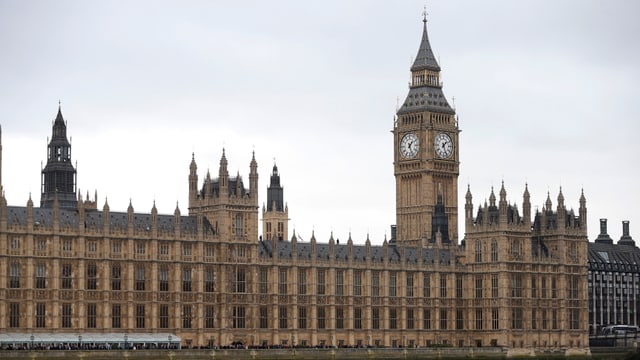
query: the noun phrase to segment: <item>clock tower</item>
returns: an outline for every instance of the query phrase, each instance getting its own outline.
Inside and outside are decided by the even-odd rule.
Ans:
[[[444,245],[457,244],[458,235],[457,218],[457,203],[459,164],[459,131],[455,111],[449,104],[443,93],[440,78],[440,68],[434,56],[428,37],[426,15],[423,20],[423,35],[416,58],[411,68],[411,80],[407,97],[397,112],[393,130],[394,144],[394,172],[396,180],[396,242],[403,245],[418,246],[423,241]]]

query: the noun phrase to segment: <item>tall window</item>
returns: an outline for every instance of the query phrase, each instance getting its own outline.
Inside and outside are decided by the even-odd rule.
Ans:
[[[183,305],[182,310],[182,328],[184,329],[188,329],[192,328],[192,306],[190,305]]]
[[[61,327],[64,328],[71,328],[72,326],[72,305],[69,303],[63,303],[61,307]]]
[[[578,299],[579,279],[578,277],[574,275],[569,277],[569,281],[568,298],[571,299]]]
[[[547,292],[546,279],[545,277],[541,277],[541,296],[542,298],[546,298],[547,296]]]
[[[243,306],[234,306],[232,310],[232,321],[233,319],[232,326],[234,328],[245,328],[245,307]]]
[[[424,330],[428,330],[431,329],[431,313],[430,309],[426,308],[424,309],[423,310],[423,328]]]
[[[396,286],[396,276],[397,276],[395,272],[389,272],[389,296],[392,297],[396,297],[397,295]]]
[[[371,296],[374,297],[379,297],[380,295],[380,273],[377,271],[372,271],[371,275],[372,279]]]
[[[494,274],[493,274],[491,279],[491,283],[492,289],[491,287],[492,298],[497,299],[499,294],[498,281],[498,275]]]
[[[189,268],[183,268],[182,271],[182,291],[185,292],[191,292],[192,290],[192,270]]]
[[[267,294],[268,292],[268,269],[264,268],[260,268],[259,273],[259,293],[262,294]]]
[[[324,329],[326,328],[325,319],[325,307],[324,307],[321,306],[317,307],[317,328],[320,329]]]
[[[362,272],[359,270],[354,270],[354,283],[353,292],[354,296],[361,296],[362,294]]]
[[[447,296],[447,275],[445,274],[441,274],[440,277],[440,297],[442,298],[446,298]]]
[[[190,243],[184,243],[182,244],[183,256],[191,256],[192,254],[192,244]]]
[[[552,329],[556,330],[557,328],[558,330],[558,324],[557,309],[552,309],[551,313],[552,315]]]
[[[9,276],[8,287],[11,288],[20,288],[20,267],[18,263],[16,262],[12,262],[9,266]]]
[[[259,324],[260,328],[264,329],[268,328],[268,307],[264,306],[261,306],[259,310]]]
[[[542,321],[542,329],[545,330],[548,328],[548,316],[547,311],[546,309],[542,309],[541,319]]]
[[[580,313],[579,309],[571,308],[573,309],[569,309],[569,328],[574,330],[580,328],[579,324],[580,320]]]
[[[456,275],[456,298],[458,298],[459,299],[463,297],[463,279],[461,274],[457,274],[459,275]]]
[[[442,330],[446,330],[447,328],[447,310],[445,309],[441,309],[440,312],[440,329]]]
[[[114,291],[121,290],[121,269],[120,265],[113,265],[111,268],[111,290]]]
[[[406,296],[409,297],[413,297],[414,295],[414,274],[410,272],[406,273]]]
[[[205,247],[205,257],[209,258],[213,258],[214,254],[214,246],[211,244],[206,244]]]
[[[246,287],[245,270],[241,268],[236,268],[232,275],[232,289],[234,293],[245,293],[246,291]]]
[[[430,274],[425,273],[423,276],[423,296],[426,298],[430,298],[431,296],[431,290],[430,292],[431,285],[430,278],[431,280]]]
[[[555,276],[551,278],[551,297],[553,298],[557,298],[557,285]]]
[[[335,296],[343,296],[344,294],[344,270],[336,270]]]
[[[286,329],[288,326],[288,321],[287,307],[285,306],[279,306],[279,328],[282,329]]]
[[[214,268],[212,267],[206,267],[205,270],[205,292],[214,292],[215,290],[215,275]]]
[[[358,307],[357,307],[355,308],[354,309],[354,328],[357,329],[362,329],[362,308]]]
[[[287,287],[287,268],[280,268],[279,271],[279,283],[278,290],[280,295],[286,295],[288,291]]]
[[[205,305],[205,309],[204,310],[205,314],[204,318],[205,328],[214,328],[214,319],[215,321],[214,312],[214,306],[212,305]]]
[[[141,241],[139,241],[136,243],[135,252],[136,250],[136,255],[144,255],[146,251],[145,243]]]
[[[20,326],[20,303],[10,303],[9,306],[9,327],[12,328],[19,328]]]
[[[145,305],[141,304],[137,304],[135,308],[136,313],[135,314],[136,324],[136,328],[145,328]]]
[[[406,310],[406,328],[409,329],[414,329],[414,310],[409,308],[409,309]]]
[[[372,325],[373,329],[380,329],[380,308],[376,307],[374,308],[372,308]]]
[[[145,289],[145,269],[143,265],[137,265],[135,269],[135,290],[140,291],[144,291]]]
[[[512,329],[522,329],[523,327],[522,314],[522,308],[518,307],[514,307],[513,309],[512,307]]]
[[[40,263],[36,264],[36,288],[41,289],[47,288],[46,287],[46,267],[44,263]]]
[[[515,298],[519,298],[522,297],[522,274],[518,273],[515,273],[511,274],[511,296]]]
[[[495,330],[499,329],[499,309],[497,308],[492,308],[492,329]]]
[[[169,243],[167,242],[160,242],[158,245],[158,251],[159,255],[164,258],[168,257],[169,253]]]
[[[307,308],[303,306],[299,306],[298,309],[298,329],[306,329],[307,327]]]
[[[36,328],[44,328],[46,325],[46,304],[44,303],[36,303],[35,325]]]
[[[169,328],[169,306],[166,304],[160,304],[159,307],[158,311],[159,319],[159,328],[165,329]],[[210,306],[212,305],[208,305],[206,306]]]
[[[344,312],[344,308],[342,307],[336,307],[336,329],[343,329],[344,327],[344,318],[345,320]]]
[[[112,240],[111,245],[111,247],[112,255],[116,255],[116,256],[120,255],[121,251],[121,241],[119,240]]]
[[[531,309],[531,326],[532,330],[536,330],[537,328],[537,312],[535,308]]]
[[[87,328],[96,328],[97,307],[95,303],[89,303],[86,305],[87,317]]]
[[[321,269],[317,269],[317,278],[316,287],[317,287],[316,291],[317,295],[325,295],[325,271]]]
[[[61,288],[64,289],[71,289],[72,287],[72,265],[66,263],[61,265]]]
[[[236,214],[235,221],[235,233],[236,237],[242,237],[243,235],[243,218],[242,214]]]
[[[531,294],[532,298],[537,298],[538,294],[537,289],[537,280],[535,276],[532,276],[531,279]]]
[[[482,276],[483,275],[476,275],[475,282],[475,298],[477,299],[481,299],[483,296],[482,289],[483,291]]]
[[[306,295],[307,291],[306,273],[306,269],[300,268],[298,268],[298,295]]]
[[[478,240],[475,244],[475,262],[482,262],[482,243],[479,241]]]
[[[398,324],[397,323],[397,309],[395,308],[390,308],[389,311],[389,325],[390,329],[397,329]]]
[[[161,265],[159,268],[158,273],[159,287],[159,291],[164,292],[170,291],[169,290],[169,269],[167,265]]]
[[[483,328],[483,313],[482,308],[476,308],[475,313],[475,329],[478,330],[482,330]]]
[[[493,262],[497,262],[498,260],[498,245],[496,240],[492,240],[491,245],[491,261]]]
[[[95,263],[89,263],[87,266],[87,290],[96,290],[97,288],[97,267]]]
[[[111,327],[115,329],[121,328],[121,305],[119,304],[112,304],[112,308],[111,315],[112,322]]]
[[[464,311],[461,309],[456,309],[456,328],[457,330],[461,330],[464,329]]]

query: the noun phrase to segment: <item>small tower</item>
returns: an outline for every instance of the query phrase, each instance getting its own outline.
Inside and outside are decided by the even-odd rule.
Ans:
[[[265,240],[271,240],[276,239],[280,241],[288,239],[288,207],[283,200],[283,188],[280,183],[280,177],[277,166],[274,164],[270,180],[270,184],[267,190],[267,201],[266,208],[264,204],[262,213],[263,221],[263,236]]]
[[[49,142],[47,152],[47,164],[41,172],[41,202],[40,206],[44,208],[51,208],[56,197],[58,199],[60,208],[77,209],[76,184],[76,171],[71,162],[71,145],[67,138],[66,132],[67,128],[59,107],[58,112],[53,124],[51,141]]]

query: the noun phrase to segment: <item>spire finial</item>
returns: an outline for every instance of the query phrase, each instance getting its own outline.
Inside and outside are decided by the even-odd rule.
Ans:
[[[424,6],[422,16],[423,14],[423,21],[425,24],[426,26],[428,11],[427,13],[427,8],[426,3]]]

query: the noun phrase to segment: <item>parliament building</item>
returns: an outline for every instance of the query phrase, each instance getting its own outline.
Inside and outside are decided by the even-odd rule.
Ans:
[[[392,133],[396,187],[396,218],[389,237],[380,245],[372,245],[369,239],[316,239],[312,233],[304,243],[288,227],[289,212],[277,166],[272,168],[265,204],[259,203],[258,166],[254,156],[248,163],[248,177],[230,176],[224,149],[220,157],[218,174],[199,177],[195,154],[185,154],[190,161],[188,172],[188,210],[183,212],[177,206],[173,214],[158,214],[155,203],[149,212],[136,212],[130,203],[126,212],[111,212],[108,204],[78,193],[66,123],[59,108],[53,124],[46,165],[42,170],[40,205],[36,207],[30,197],[24,206],[8,206],[3,191],[0,208],[0,338],[29,334],[32,342],[51,334],[72,334],[80,339],[98,339],[102,334],[133,339],[138,334],[162,334],[186,347],[227,346],[427,347],[432,346],[475,347],[501,346],[518,355],[543,351],[588,353],[587,232],[587,209],[584,194],[577,200],[578,213],[568,210],[561,190],[534,213],[526,184],[521,188],[522,203],[508,203],[506,188],[490,189],[489,202],[475,203],[468,188],[461,217],[458,212],[459,140],[460,130],[457,115],[443,93],[439,66],[432,51],[424,18],[421,44],[412,67],[408,95],[396,115]],[[458,221],[464,221],[465,234],[458,234]]]

